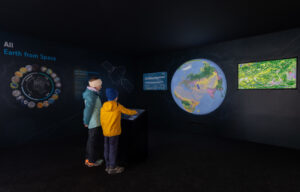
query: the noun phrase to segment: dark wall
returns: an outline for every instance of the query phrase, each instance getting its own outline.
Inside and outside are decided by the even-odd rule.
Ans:
[[[291,147],[300,148],[299,111],[299,90],[237,90],[237,65],[244,62],[286,58],[300,56],[300,28],[282,32],[221,43],[199,48],[137,57],[133,58],[127,55],[104,53],[64,45],[1,32],[0,73],[0,96],[1,100],[0,111],[1,118],[0,123],[0,143],[2,147],[9,146],[18,146],[29,143],[48,142],[54,142],[58,140],[67,140],[84,135],[86,130],[82,127],[82,114],[83,104],[82,100],[76,100],[74,94],[74,70],[85,70],[99,72],[102,77],[104,87],[116,87],[120,92],[120,102],[128,107],[148,108],[150,128],[155,129],[180,130],[192,131],[218,135],[268,144]],[[228,89],[224,102],[216,111],[204,116],[194,116],[180,109],[173,100],[170,90],[166,91],[142,91],[142,73],[165,71],[168,72],[168,85],[170,86],[171,79],[173,74],[179,66],[188,60],[196,58],[204,58],[212,60],[220,66],[226,75]],[[49,66],[60,76],[63,85],[60,97],[55,104],[44,110],[32,110],[20,105],[12,95],[12,90],[9,85],[12,76],[20,67],[33,63]],[[49,62],[21,57],[7,56],[3,55],[3,47],[4,41],[14,42],[15,49],[47,54],[56,57],[57,61]],[[108,72],[100,65],[105,61],[109,61],[114,67],[123,66],[126,70],[125,77],[133,84],[134,89],[129,91],[111,79]],[[102,94],[103,102],[105,99],[104,94]]]
[[[196,116],[189,114],[178,107],[173,100],[170,90],[166,91],[141,91],[139,103],[149,110],[149,120],[151,128],[166,129],[176,129],[214,134],[239,139],[274,145],[300,148],[300,94],[299,89],[295,90],[237,90],[237,65],[244,62],[277,59],[295,57],[300,56],[300,29],[292,30],[221,43],[203,47],[169,53],[156,54],[156,56],[144,56],[139,59],[138,63],[144,67],[140,69],[139,77],[142,78],[142,73],[167,71],[169,76],[168,80],[170,85],[172,76],[178,67],[185,62],[191,59],[204,58],[212,60],[219,65],[224,72],[227,80],[227,94],[222,105],[215,111],[210,114],[203,116]],[[142,82],[139,88],[142,89]]]
[[[132,67],[133,59],[125,55],[119,55],[107,53],[101,53],[85,49],[75,48],[62,44],[34,39],[28,37],[0,32],[0,96],[1,100],[0,111],[0,141],[1,147],[14,146],[44,142],[67,141],[86,134],[86,130],[82,125],[82,117],[83,101],[74,97],[74,70],[81,70],[94,71],[99,73],[103,81],[103,87],[116,87],[120,92],[120,99],[124,104],[131,103],[130,101],[134,99],[134,94],[135,90],[129,92],[118,84],[113,82],[109,76],[107,71],[101,65],[104,61],[108,61],[115,66],[124,66],[127,71],[125,77],[134,84],[133,78],[135,68]],[[44,65],[56,72],[61,79],[62,87],[62,92],[57,101],[46,109],[33,109],[20,105],[12,95],[12,90],[10,86],[11,79],[16,71],[29,64],[33,64]],[[14,47],[9,50],[18,50],[47,55],[56,57],[56,61],[44,61],[37,59],[15,56],[4,55],[3,50],[4,41],[14,42]],[[103,102],[106,99],[102,93]]]

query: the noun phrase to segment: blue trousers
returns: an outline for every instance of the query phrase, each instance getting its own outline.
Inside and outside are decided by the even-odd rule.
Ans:
[[[118,148],[119,136],[115,136],[111,137],[104,137],[104,156],[106,164],[106,167],[110,167],[112,168],[116,167],[116,162],[117,158]]]

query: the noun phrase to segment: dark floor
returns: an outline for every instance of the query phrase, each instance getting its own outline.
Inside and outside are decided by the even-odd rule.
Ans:
[[[128,192],[138,191],[143,192],[150,192],[181,191],[188,192],[192,191],[203,192],[242,192],[246,191],[261,192],[300,192],[300,151],[226,139],[216,138],[194,134],[159,132],[150,133],[149,148],[149,156],[146,162],[129,167],[123,174],[111,176],[106,174],[103,167],[87,168],[83,166],[84,148],[75,145],[44,147],[25,147],[20,150],[1,151],[0,165],[0,192],[36,192],[59,192],[63,191],[70,192],[76,191],[85,192],[113,192],[117,191]]]

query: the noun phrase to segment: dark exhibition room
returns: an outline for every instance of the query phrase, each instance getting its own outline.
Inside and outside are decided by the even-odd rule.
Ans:
[[[299,4],[294,1],[254,1],[212,0],[206,1],[136,0],[132,1],[112,0],[54,0],[50,1],[32,0],[7,0],[0,3],[0,151],[0,192],[218,192],[300,192],[300,94],[299,83],[300,35]]]

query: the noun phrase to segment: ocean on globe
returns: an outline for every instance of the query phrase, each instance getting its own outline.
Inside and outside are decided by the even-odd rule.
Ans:
[[[226,93],[227,88],[227,84],[225,76],[223,72],[218,65],[211,61],[206,59],[195,59],[187,62],[182,65],[177,69],[172,78],[171,85],[171,90],[173,98],[178,106],[185,111],[197,115],[204,115],[212,112],[218,108],[224,100]]]

